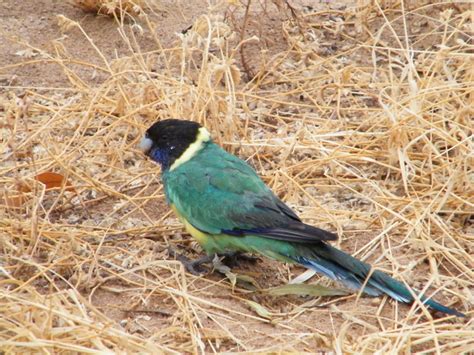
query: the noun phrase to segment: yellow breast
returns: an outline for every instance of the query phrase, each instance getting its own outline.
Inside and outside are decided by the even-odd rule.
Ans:
[[[193,236],[201,245],[202,246],[204,246],[209,239],[209,236],[205,233],[201,231],[200,231],[193,226],[182,216],[174,205],[170,205],[172,209],[176,215],[184,225],[187,232]]]

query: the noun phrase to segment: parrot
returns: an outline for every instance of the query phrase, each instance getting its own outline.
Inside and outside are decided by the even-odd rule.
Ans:
[[[183,119],[161,119],[148,128],[139,145],[140,150],[153,161],[161,165],[161,178],[167,202],[192,237],[196,239],[208,256],[227,255],[234,253],[246,253],[259,255],[283,262],[301,265],[340,283],[351,290],[360,290],[370,296],[387,295],[398,302],[413,303],[416,297],[427,307],[445,314],[464,317],[463,313],[443,305],[410,289],[387,274],[329,244],[338,238],[334,233],[304,223],[291,208],[275,195],[247,162],[228,152],[214,142],[208,130],[197,122]],[[191,264],[188,271],[195,271]]]

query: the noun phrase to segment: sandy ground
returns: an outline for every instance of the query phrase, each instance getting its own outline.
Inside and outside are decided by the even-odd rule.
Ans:
[[[86,13],[75,6],[73,2],[63,1],[39,0],[41,1],[3,1],[0,5],[0,66],[12,66],[8,72],[2,71],[0,78],[2,85],[45,87],[63,87],[68,85],[68,81],[64,74],[62,69],[55,65],[46,65],[34,62],[40,54],[34,49],[49,51],[55,47],[53,42],[57,41],[63,45],[71,56],[79,60],[99,64],[104,62],[96,49],[87,42],[81,33],[74,31],[65,35],[58,24],[58,15],[63,15],[81,24],[107,61],[131,54],[125,43],[119,34],[117,26],[110,17]],[[159,19],[160,27],[157,31],[158,36],[164,47],[170,46],[172,42],[176,39],[176,35],[190,26],[196,18],[207,10],[207,1],[180,2],[178,6],[172,1],[160,1],[155,17]],[[152,49],[155,45],[149,32],[139,37],[139,46],[145,51]],[[93,71],[83,68],[81,74],[84,79],[96,84],[100,83],[100,76],[94,76]],[[34,61],[27,66],[14,66],[19,63],[26,60]],[[25,50],[24,42],[32,46],[31,51]]]

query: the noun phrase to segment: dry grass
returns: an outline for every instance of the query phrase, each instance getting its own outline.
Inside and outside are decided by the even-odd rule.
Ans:
[[[217,275],[198,278],[185,273],[179,263],[169,258],[165,250],[168,244],[197,255],[200,250],[166,209],[157,167],[143,158],[135,147],[146,127],[159,118],[186,117],[205,123],[222,146],[241,157],[248,157],[267,183],[308,222],[341,233],[341,247],[457,309],[472,315],[474,294],[473,174],[473,42],[469,31],[471,12],[462,7],[380,5],[376,2],[361,8],[301,13],[297,21],[286,21],[283,30],[288,50],[268,57],[251,81],[244,82],[239,67],[241,33],[237,33],[223,20],[224,6],[211,8],[172,48],[164,48],[156,37],[156,52],[140,52],[134,33],[123,25],[121,34],[134,54],[94,67],[108,77],[100,86],[92,86],[76,74],[73,65],[92,65],[73,61],[58,44],[54,55],[45,53],[47,60],[63,67],[71,82],[71,89],[13,91],[1,96],[1,154],[0,175],[2,198],[0,228],[0,346],[4,352],[142,352],[261,351],[296,350],[300,351],[333,350],[339,353],[390,352],[464,353],[474,349],[474,324],[471,319],[435,318],[419,306],[400,305],[383,298],[372,299],[361,297],[315,299],[290,296],[275,298],[236,287]],[[241,272],[255,277],[262,287],[283,284],[303,271],[297,267],[260,260],[260,267],[249,266]],[[65,178],[61,188],[34,179],[42,172],[57,172]],[[62,16],[60,20],[66,31],[88,31]],[[155,25],[144,15],[143,27]]]
[[[115,17],[115,16],[122,17],[126,14],[133,15],[137,15],[141,13],[144,5],[144,0],[73,0],[74,4],[85,11]]]

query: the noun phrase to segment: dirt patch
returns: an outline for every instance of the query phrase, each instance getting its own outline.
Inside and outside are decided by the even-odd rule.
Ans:
[[[56,63],[42,60],[46,53],[52,53],[63,48],[67,51],[67,56],[79,62],[104,66],[104,58],[108,63],[113,59],[131,55],[135,51],[149,51],[157,48],[156,37],[163,47],[170,47],[180,33],[191,25],[195,19],[207,11],[207,1],[184,2],[176,5],[174,1],[160,1],[149,14],[151,20],[156,22],[157,26],[155,34],[148,31],[139,16],[134,20],[123,20],[130,25],[136,23],[137,47],[130,48],[118,32],[120,27],[112,17],[84,12],[71,1],[39,0],[41,1],[5,1],[0,4],[0,34],[2,39],[0,43],[0,66],[9,68],[1,73],[2,85],[9,84],[14,86],[31,87],[70,87],[70,83],[62,68]],[[98,85],[105,78],[92,68],[78,65],[74,69],[81,79],[93,85]],[[62,15],[80,24],[92,41],[88,41],[80,31],[62,31],[59,25],[58,15]],[[18,65],[29,61],[34,62],[27,65]]]

